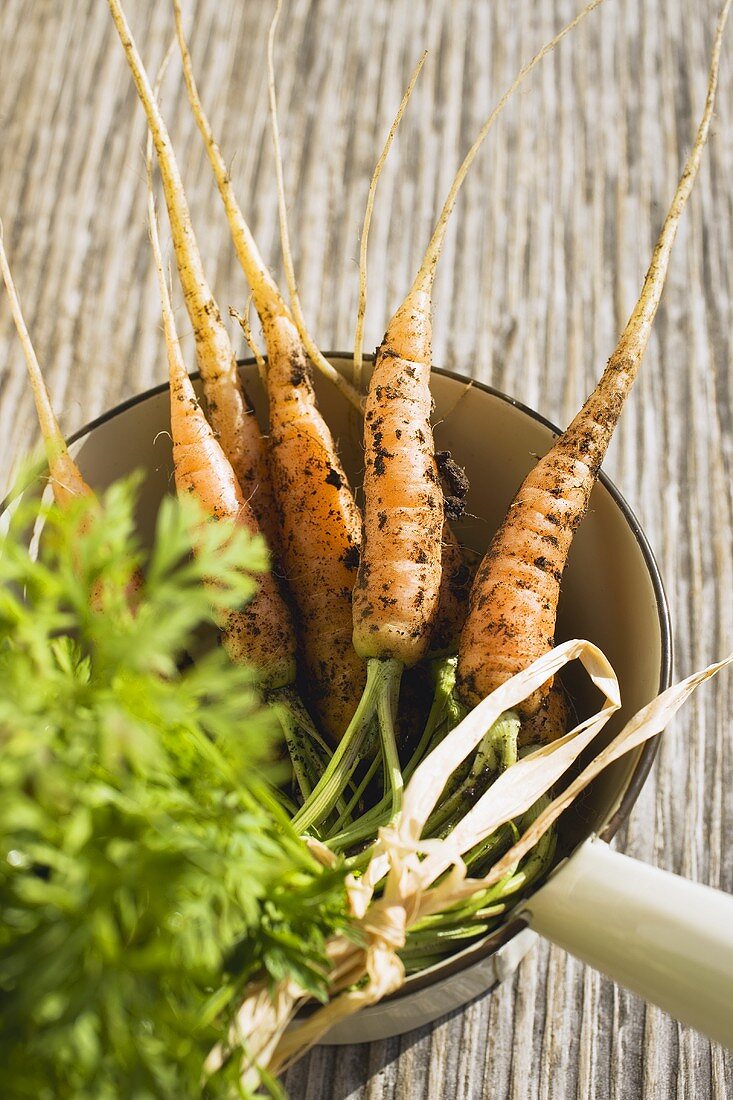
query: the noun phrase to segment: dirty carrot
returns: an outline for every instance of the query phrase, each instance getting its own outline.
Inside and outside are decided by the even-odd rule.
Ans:
[[[228,520],[245,526],[254,534],[261,533],[253,511],[245,500],[231,464],[202,410],[183,360],[163,267],[150,178],[148,213],[150,235],[158,280],[169,371],[171,423],[175,484],[179,496],[184,499],[193,498],[206,516],[213,520]],[[244,608],[230,612],[222,625],[224,645],[232,660],[250,664],[257,670],[264,688],[277,688],[293,684],[295,677],[295,640],[289,614],[270,572],[259,577],[256,594]]]
[[[441,579],[438,602],[430,638],[430,654],[435,657],[456,652],[461,631],[466,617],[470,587],[473,575],[473,569],[461,544],[453,529],[452,522],[459,520],[464,513],[464,501],[468,488],[468,481],[464,472],[453,460],[449,452],[443,451],[436,454],[444,500],[445,516],[442,534],[441,555]]]
[[[731,1],[727,0],[719,19],[714,40],[705,105],[696,135],[662,228],[637,303],[594,391],[546,456],[539,461],[522,484],[478,571],[472,590],[470,611],[460,640],[458,670],[459,695],[466,704],[471,706],[553,647],[560,585],[573,535],[587,509],[590,495],[614,430],[645,353],[667,274],[671,251],[682,214],[698,173],[714,107],[722,36]],[[553,681],[549,681],[522,704],[522,714],[534,714],[544,702]]]
[[[171,226],[176,261],[186,306],[193,329],[198,364],[202,376],[209,415],[217,437],[235,472],[244,496],[249,502],[270,545],[274,545],[275,527],[266,451],[253,410],[239,377],[236,360],[229,336],[206,278],[179,169],[167,129],[125,16],[120,0],[109,0],[110,9],[155,144]]]
[[[296,692],[296,640],[291,615],[273,575],[268,572],[259,577],[255,594],[244,607],[228,612],[221,625],[223,645],[233,662],[250,665],[257,671],[260,684],[279,722],[302,799],[307,798],[331,756]],[[183,360],[163,268],[152,185],[152,137],[149,132],[146,159],[149,191],[148,214],[151,241],[158,280],[169,369],[174,472],[177,492],[183,499],[194,498],[204,513],[214,520],[225,519],[245,526],[254,535],[262,534],[256,516],[243,495],[236,475],[202,410]]]
[[[262,324],[268,355],[265,377],[269,401],[270,467],[280,522],[279,539],[280,560],[297,609],[310,698],[330,739],[337,742],[352,718],[365,682],[365,670],[351,643],[352,622],[351,599],[360,552],[362,522],[330,431],[318,409],[306,350],[295,322],[261,256],[239,206],[218,144],[202,107],[183,30],[180,4],[175,0],[176,27],[188,95],[222,197],[235,250],[251,288],[254,304]]]

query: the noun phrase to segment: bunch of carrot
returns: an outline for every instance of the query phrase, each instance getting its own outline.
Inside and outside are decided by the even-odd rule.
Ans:
[[[582,519],[610,439],[643,357],[661,295],[676,230],[699,168],[713,110],[721,36],[731,0],[724,5],[715,40],[705,109],[636,305],[596,388],[565,432],[525,479],[474,578],[451,526],[444,475],[435,452],[431,422],[432,286],[448,220],[472,160],[509,96],[548,52],[602,0],[593,0],[522,69],[483,127],[458,171],[413,284],[386,328],[365,398],[322,357],[305,325],[290,256],[277,126],[273,50],[279,3],[269,38],[270,102],[276,151],[281,230],[289,293],[289,305],[266,266],[238,204],[225,163],[198,94],[178,0],[173,0],[177,39],[188,94],[263,332],[267,355],[256,352],[270,407],[267,435],[262,434],[240,376],[230,338],[205,276],[177,161],[158,101],[158,86],[151,86],[119,0],[107,0],[147,119],[150,232],[159,283],[170,380],[173,459],[177,492],[193,497],[212,521],[225,516],[266,538],[273,566],[251,602],[221,623],[223,643],[232,659],[253,665],[278,714],[292,765],[293,787],[283,795],[301,832],[310,831],[360,867],[366,858],[363,845],[400,812],[403,784],[423,757],[479,700],[553,646],[561,582],[574,532]],[[428,833],[440,837],[465,811],[466,800],[478,795],[531,744],[563,735],[568,713],[562,687],[548,682],[515,712],[508,712],[487,732],[474,757],[447,779],[443,800],[428,824]],[[315,396],[312,367],[324,372],[363,416],[364,458],[363,513],[358,506]],[[0,258],[28,363],[57,498],[89,491],[64,446],[20,312],[3,249]],[[171,230],[175,261],[194,338],[207,411],[201,405],[181,354],[160,248],[153,192],[152,149],[156,154]],[[416,736],[405,738],[399,712],[403,672],[425,667],[433,684]],[[425,57],[417,66],[372,181],[362,242],[360,301],[354,376],[360,382],[367,235],[378,174]],[[475,914],[487,915],[487,898],[479,898],[442,928],[454,941],[476,930]],[[418,928],[408,950],[416,967],[434,958],[435,927]],[[521,888],[553,858],[552,836],[508,891]],[[469,856],[478,868],[512,842],[506,829]],[[239,318],[251,342],[247,318]]]

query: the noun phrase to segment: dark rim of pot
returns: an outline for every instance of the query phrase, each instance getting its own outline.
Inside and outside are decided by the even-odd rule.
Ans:
[[[653,587],[659,624],[661,645],[660,692],[670,686],[672,669],[672,644],[670,612],[659,569],[649,543],[632,509],[611,480],[601,471],[599,480],[620,510],[638,544]],[[384,999],[384,1003],[398,1000],[458,974],[491,955],[528,925],[523,917],[513,917],[496,931],[443,962],[407,978],[401,989]],[[602,840],[609,841],[627,818],[649,773],[658,748],[659,736],[643,745],[638,762],[615,811],[599,834]],[[562,431],[547,418],[520,401],[487,384],[446,369],[433,367],[434,372],[464,384],[471,381],[474,387],[516,408],[547,428],[557,437]],[[162,383],[122,402],[73,433],[67,442],[74,443],[124,412],[168,390],[168,383]],[[342,352],[323,352],[329,360],[348,361],[353,359],[353,354]],[[239,360],[240,367],[255,365],[253,358]],[[363,360],[372,362],[374,357],[366,354]],[[7,498],[0,506],[1,513],[7,504]],[[198,372],[190,376],[197,380]]]

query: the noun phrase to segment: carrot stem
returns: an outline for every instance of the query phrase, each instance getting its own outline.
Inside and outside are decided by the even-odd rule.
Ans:
[[[512,711],[507,711],[494,724],[484,736],[477,747],[469,773],[445,799],[438,805],[426,824],[426,834],[443,830],[455,813],[464,814],[466,802],[473,801],[478,790],[484,788],[517,760],[517,741],[520,723],[518,715]]]
[[[327,816],[360,759],[360,750],[368,731],[371,721],[377,713],[380,699],[390,692],[392,679],[399,683],[402,668],[397,661],[368,661],[366,685],[354,715],[345,733],[318,784],[307,801],[293,820],[294,827],[302,832],[321,821]]]
[[[296,782],[301,794],[303,801],[307,800],[313,789],[313,784],[310,777],[311,761],[307,758],[301,740],[297,735],[297,724],[292,713],[288,707],[281,702],[272,701],[271,704],[278,720],[288,752]]]
[[[387,794],[369,811],[358,818],[353,824],[343,831],[328,838],[327,844],[329,848],[336,852],[347,850],[370,838],[375,838],[379,828],[390,821],[392,801],[391,794]],[[356,867],[365,865],[369,860],[370,847],[348,863],[352,869]]]
[[[456,657],[435,660],[430,663],[435,686],[432,704],[421,738],[404,769],[404,779],[406,783],[415,769],[425,755],[435,733],[443,723],[448,710],[455,682]]]
[[[324,773],[332,756],[332,750],[322,738],[295,688],[291,684],[268,692],[268,700],[275,709],[286,740],[294,770],[304,801],[308,798]],[[335,803],[336,811],[342,814],[347,810],[345,799],[341,796]],[[296,767],[297,756],[297,767],[302,773],[303,783]]]

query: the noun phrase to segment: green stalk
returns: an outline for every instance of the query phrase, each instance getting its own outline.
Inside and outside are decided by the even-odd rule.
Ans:
[[[385,690],[378,698],[377,713],[382,744],[385,775],[385,791],[389,789],[391,800],[391,817],[396,817],[401,810],[404,785],[396,743],[395,724],[400,684],[403,668],[402,663],[393,659],[382,662],[386,666],[385,679]]]
[[[274,700],[283,702],[300,728],[307,733],[312,742],[318,746],[327,760],[332,756],[332,750],[320,734],[295,688],[291,686],[287,686],[275,690],[272,694]]]
[[[390,794],[386,794],[377,805],[358,818],[354,823],[340,833],[332,836],[327,840],[327,846],[336,852],[345,850],[371,837],[375,837],[378,830],[382,825],[386,825],[391,819],[392,815],[391,811],[392,801]],[[367,856],[370,850],[354,858],[358,861],[353,867],[360,866],[363,858]]]
[[[416,748],[404,770],[404,780],[407,782],[417,766],[426,754],[436,730],[442,726],[444,722],[455,683],[456,667],[457,658],[453,657],[436,659],[430,664],[434,682],[434,694],[430,712],[421,738]]]
[[[484,840],[480,842],[464,856],[467,867],[474,873],[485,873],[489,868],[510,846],[518,841],[521,834],[515,822],[511,821],[501,826],[497,830]]]
[[[443,929],[433,933],[414,933],[411,929],[409,939],[399,954],[409,955],[414,951],[422,952],[429,948],[437,947],[443,944],[451,944],[458,940],[472,938],[486,930],[486,926],[479,924],[470,924]]]
[[[303,832],[326,818],[346,786],[359,760],[360,751],[368,730],[370,722],[377,711],[381,697],[390,695],[392,680],[399,684],[402,667],[398,661],[371,659],[367,663],[367,679],[363,694],[353,718],[319,782],[291,823],[298,832]]]
[[[517,761],[517,739],[519,727],[519,718],[512,710],[502,714],[479,742],[469,773],[433,812],[428,820],[425,832],[433,834],[443,830],[456,813],[463,816],[467,799],[473,801],[478,791],[486,788],[495,777]]]
[[[556,842],[555,829],[550,829],[538,842],[526,859],[521,869],[509,874],[494,886],[480,892],[467,902],[445,912],[432,915],[416,923],[410,931],[404,948],[399,952],[409,972],[433,964],[452,951],[460,941],[475,939],[497,927],[514,904],[513,896],[521,893],[534,881],[548,870],[555,852]]]
[[[333,755],[333,750],[323,738],[316,727],[309,713],[293,687],[280,689],[296,721],[299,732],[304,735],[301,741],[305,754],[310,764],[309,778],[311,782],[311,789],[315,787],[325,771]],[[345,800],[342,796],[334,803],[339,814],[345,810]],[[347,782],[345,789],[349,786]]]

